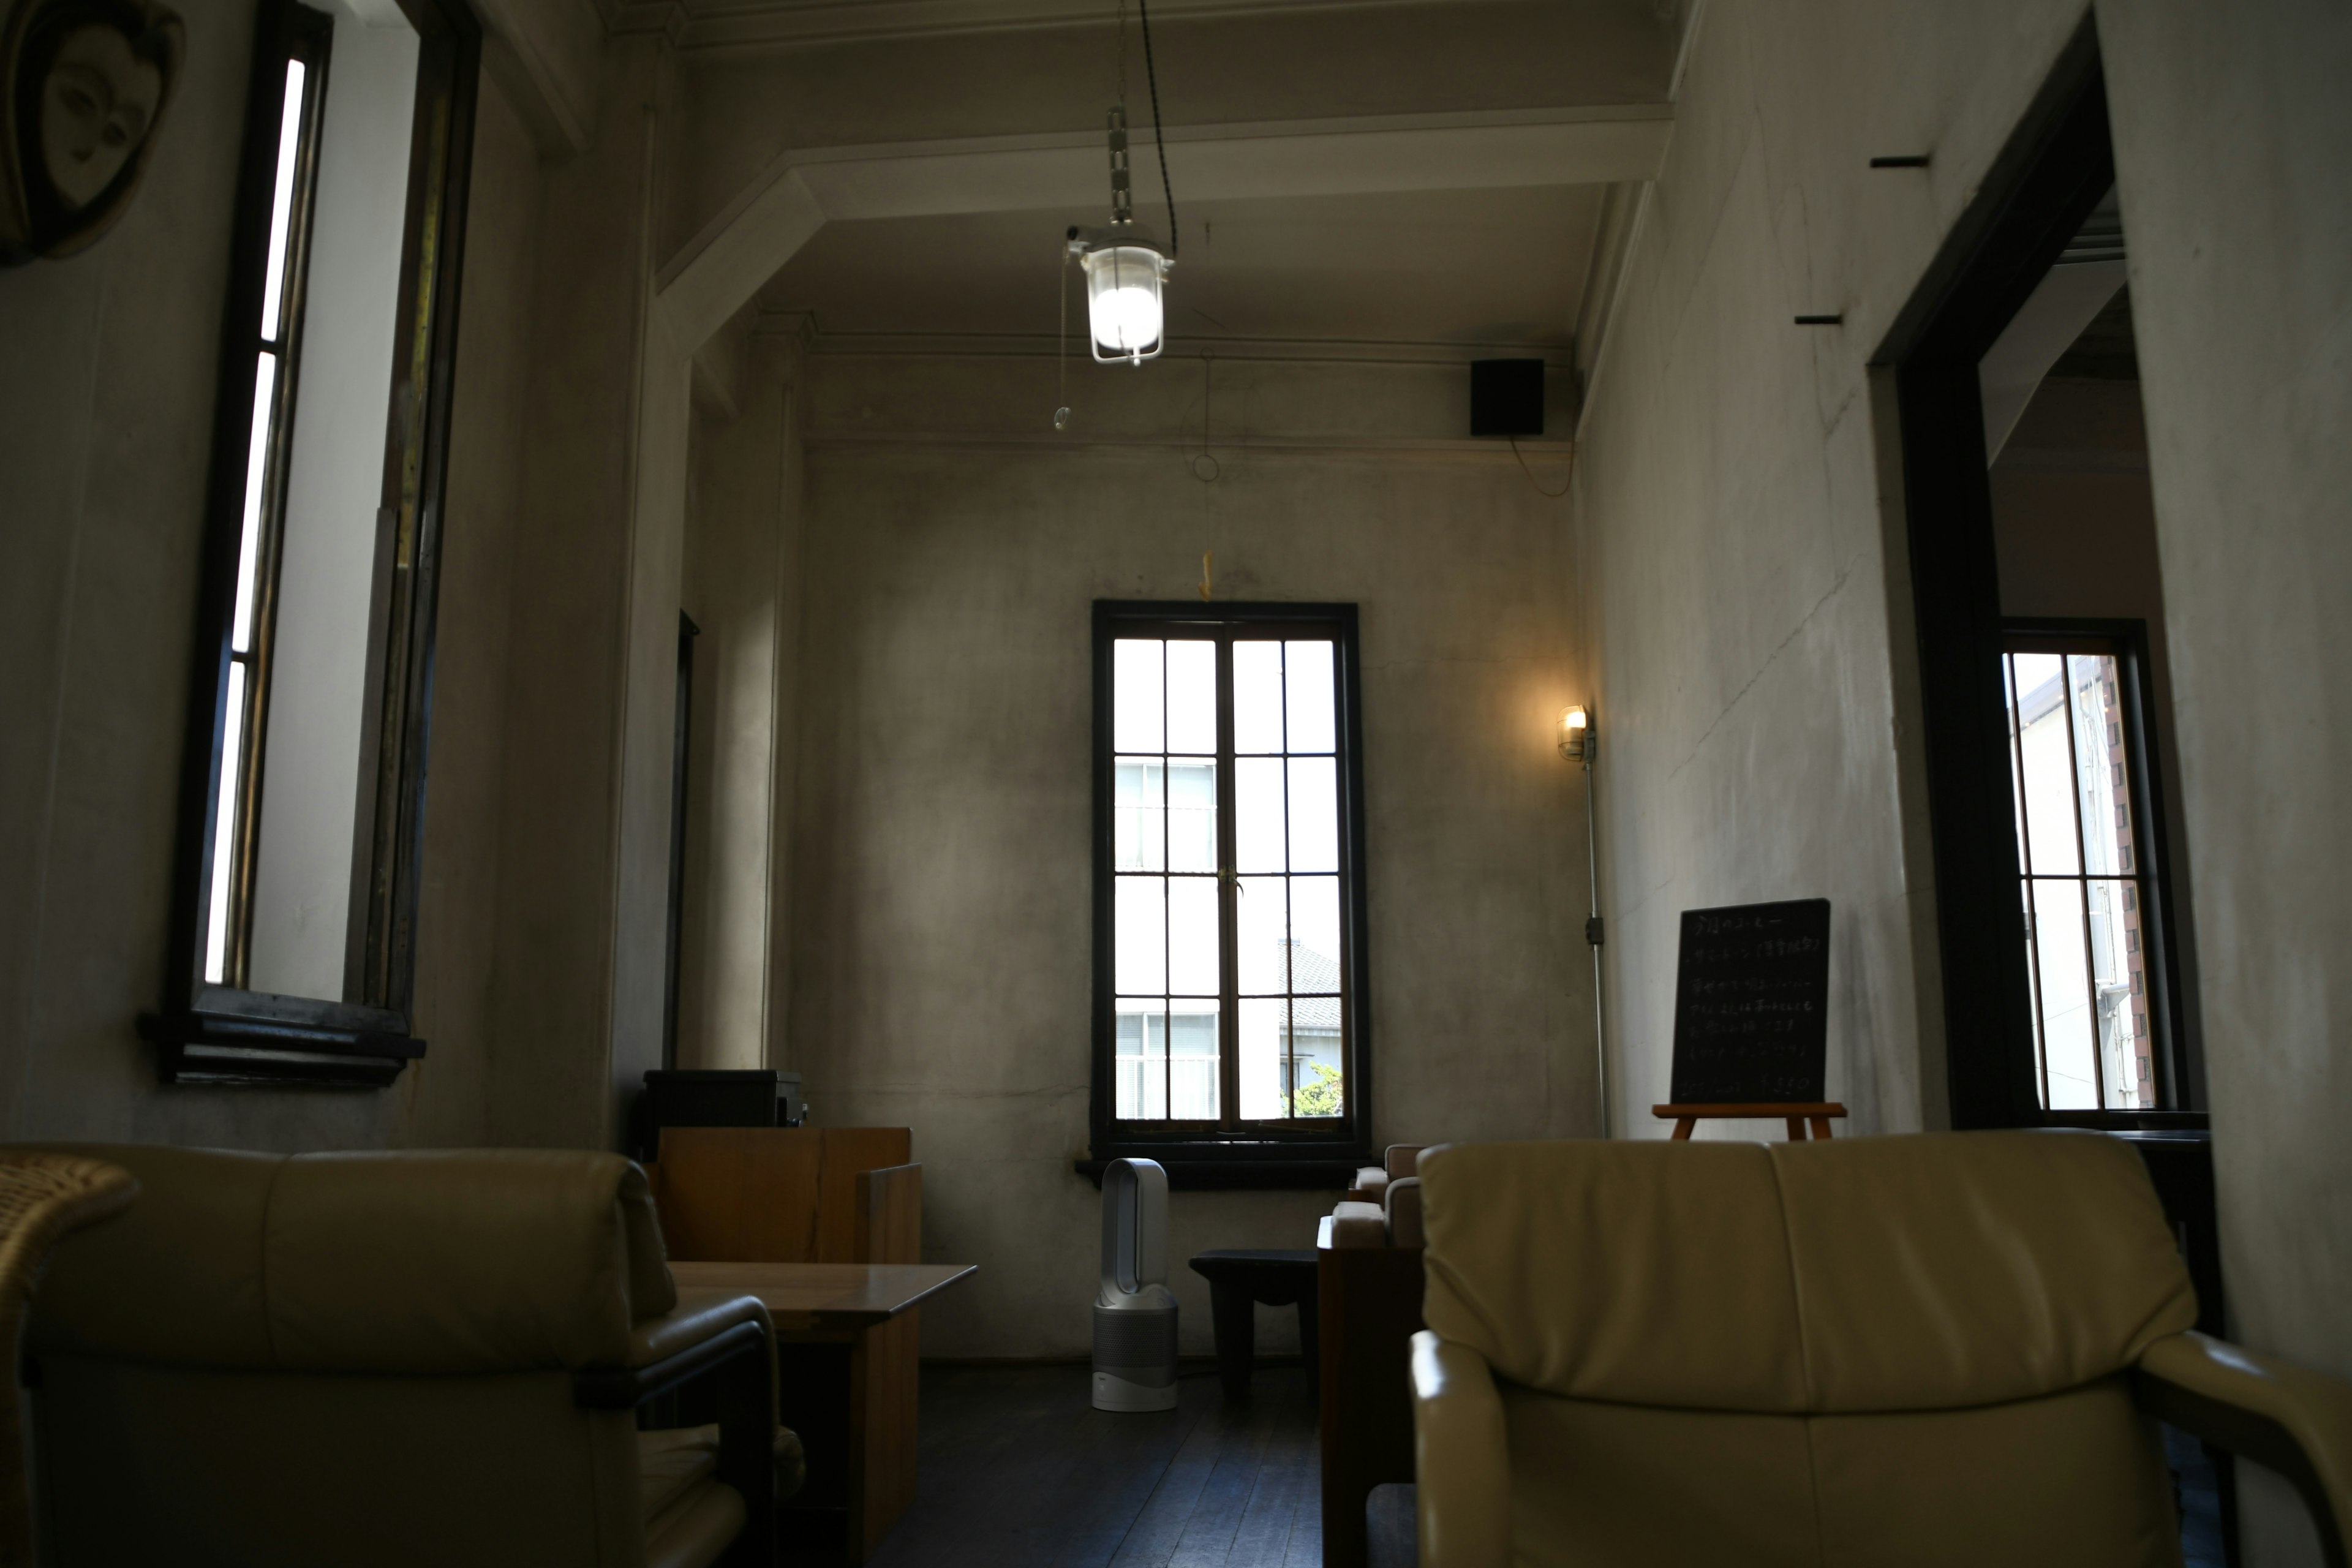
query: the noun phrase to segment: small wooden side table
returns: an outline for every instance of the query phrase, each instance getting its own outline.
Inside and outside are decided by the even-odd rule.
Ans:
[[[1192,1257],[1189,1267],[1210,1282],[1214,1341],[1225,1403],[1234,1405],[1248,1405],[1254,1360],[1254,1306],[1257,1303],[1298,1307],[1302,1351],[1311,1395],[1318,1387],[1319,1372],[1317,1254],[1309,1249],[1213,1249]]]
[[[1806,1141],[1808,1122],[1813,1138],[1821,1141],[1831,1138],[1830,1120],[1846,1118],[1847,1111],[1841,1102],[1781,1102],[1744,1104],[1654,1104],[1654,1115],[1677,1122],[1671,1138],[1677,1141],[1689,1140],[1697,1121],[1704,1119],[1751,1119],[1779,1117],[1785,1119],[1789,1142]]]
[[[845,1510],[845,1560],[853,1568],[869,1557],[914,1498],[917,1447],[917,1367],[912,1310],[927,1299],[978,1272],[969,1264],[849,1264],[678,1261],[669,1265],[680,1289],[713,1289],[758,1297],[769,1310],[784,1370],[780,1394],[784,1421],[801,1436],[810,1462],[804,1505]]]

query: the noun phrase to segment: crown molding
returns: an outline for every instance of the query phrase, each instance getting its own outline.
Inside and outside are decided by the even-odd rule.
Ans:
[[[1570,439],[1519,438],[1516,453],[1508,443],[1496,438],[1378,437],[1285,437],[1254,435],[1247,437],[1213,437],[1204,450],[1222,464],[1237,463],[1253,456],[1361,455],[1391,459],[1514,466],[1521,461],[1552,463],[1572,461],[1576,444]],[[809,449],[867,450],[915,447],[936,448],[1048,448],[1067,453],[1092,451],[1204,451],[1200,436],[1081,435],[1047,431],[925,430],[850,430],[816,427],[803,430],[802,443]]]
[[[1294,339],[1185,334],[1171,344],[1162,363],[1180,364],[1204,358],[1229,363],[1454,367],[1492,357],[1538,358],[1551,373],[1572,373],[1576,358],[1573,342],[1465,342],[1330,339]],[[1066,350],[1057,338],[1040,334],[848,332],[825,331],[804,312],[764,312],[753,320],[750,331],[757,336],[790,336],[803,341],[810,354],[848,357],[1053,358]],[[1073,334],[1066,352],[1080,358],[1087,353],[1083,332]]]
[[[947,36],[1114,25],[1116,12],[1101,0],[677,0],[687,19],[677,37],[680,50],[698,53],[794,47],[902,37]],[[1160,0],[1162,18],[1209,19],[1280,13],[1318,13],[1399,8],[1433,4],[1433,0]],[[613,15],[672,8],[643,0],[605,0]],[[1501,0],[1441,0],[1452,5],[1495,3]]]

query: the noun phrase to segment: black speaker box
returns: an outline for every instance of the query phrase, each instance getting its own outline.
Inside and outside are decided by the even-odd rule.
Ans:
[[[1545,364],[1541,359],[1492,359],[1473,362],[1471,382],[1471,434],[1475,437],[1541,437],[1545,426]]]
[[[701,1069],[698,1070],[651,1070],[644,1073],[645,1088],[632,1106],[629,1141],[633,1156],[641,1160],[657,1159],[659,1130],[664,1127],[765,1127],[802,1125],[806,1112],[801,1098],[802,1075],[769,1069]]]

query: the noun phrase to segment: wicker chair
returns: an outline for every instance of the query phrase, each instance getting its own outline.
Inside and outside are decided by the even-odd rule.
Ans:
[[[18,1568],[34,1563],[30,1507],[14,1364],[29,1299],[50,1248],[61,1237],[122,1210],[139,1194],[138,1183],[120,1166],[91,1159],[33,1152],[0,1153],[0,1344],[7,1347],[10,1374],[0,1378],[0,1568]]]

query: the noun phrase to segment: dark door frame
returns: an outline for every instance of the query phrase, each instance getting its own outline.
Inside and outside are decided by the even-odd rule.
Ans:
[[[2000,664],[2003,629],[1978,363],[2115,181],[2095,32],[2086,17],[1873,361],[1895,373],[1939,950],[1951,1127],[1975,1129],[2043,1125],[2033,1074],[2032,1003],[2024,970],[2018,858]]]
[[[2000,658],[2004,631],[1978,364],[2116,180],[2095,19],[2086,16],[1871,363],[1895,375],[1941,983],[1950,1126],[1955,1129],[2096,1125],[2133,1142],[2147,1164],[2198,1288],[2200,1330],[2221,1334],[2226,1324],[2207,1117],[2189,1031],[2176,1026],[2166,1045],[2185,1113],[2043,1113],[2036,1089],[2032,1002],[2024,966],[2019,862]],[[2238,1562],[2233,1462],[2211,1447],[2227,1562]],[[2179,1008],[2178,922],[2163,909],[2170,1005]],[[2160,807],[2152,813],[2158,898],[2168,901],[2171,879]]]

